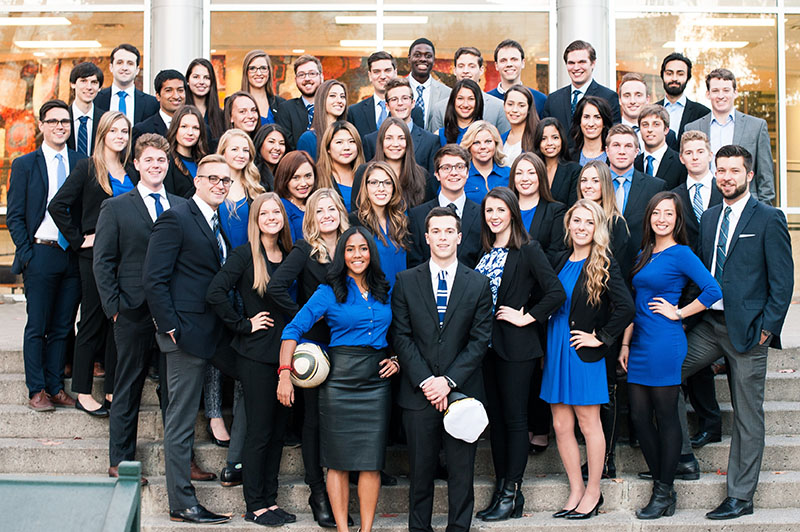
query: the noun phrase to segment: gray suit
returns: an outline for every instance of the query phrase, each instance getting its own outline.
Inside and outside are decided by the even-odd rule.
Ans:
[[[750,190],[759,200],[771,205],[775,199],[774,170],[773,161],[767,124],[765,120],[748,115],[735,110],[734,119],[734,131],[732,144],[741,146],[747,149],[753,156],[753,166],[754,176],[750,185]],[[698,130],[703,132],[710,137],[710,125],[714,113],[710,113],[686,125],[685,131]]]
[[[495,125],[501,134],[511,129],[510,125],[505,115],[503,101],[490,95],[486,92],[482,92],[484,104],[483,120],[487,121]],[[433,107],[427,129],[434,133],[438,133],[439,129],[444,126],[444,115],[449,96],[449,91],[445,98],[437,102]]]
[[[430,95],[428,101],[428,105],[425,109],[425,114],[424,118],[425,128],[430,130],[429,125],[432,118],[432,111],[436,103],[443,99],[448,99],[451,89],[451,88],[434,78],[431,78]],[[412,89],[414,99],[417,100],[417,93]],[[411,75],[407,76],[410,80]]]

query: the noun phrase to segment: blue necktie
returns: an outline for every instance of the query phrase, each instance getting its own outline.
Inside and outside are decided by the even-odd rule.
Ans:
[[[66,167],[63,156],[63,155],[59,153],[55,155],[58,162],[57,167],[57,185],[60,190],[67,177]],[[65,250],[69,247],[69,243],[60,231],[58,233],[58,243],[61,248]]]
[[[78,119],[80,123],[78,130],[77,143],[77,151],[82,154],[89,155],[88,144],[88,129],[87,124],[89,117],[87,116],[82,116]]]
[[[575,89],[572,94],[571,109],[571,113],[573,116],[578,102],[579,97],[581,93],[580,90]]]
[[[153,197],[155,203],[155,207],[156,217],[157,219],[164,211],[163,206],[160,201],[160,194],[158,193],[150,193],[149,196]]]
[[[439,320],[439,326],[442,327],[446,312],[447,306],[447,290],[446,271],[442,270],[439,274],[438,280],[439,278],[436,296],[436,301]]]
[[[424,117],[425,115],[425,105],[424,101],[423,94],[425,87],[419,84],[416,88],[418,95],[416,102],[416,106],[419,107]]]
[[[127,93],[123,91],[119,91],[117,94],[119,98],[119,112],[120,112],[127,115],[127,108],[125,99],[128,95]]]
[[[647,162],[645,171],[647,175],[653,176],[654,167],[653,162],[654,164],[654,156],[650,155],[649,154],[646,158]]]
[[[215,212],[212,217],[212,225],[215,237],[217,242],[220,264],[224,265],[226,259],[225,254],[225,249],[220,229],[219,218],[218,213]]]
[[[314,103],[306,105],[306,109],[308,117],[307,130],[311,128],[312,123],[314,114]]]
[[[703,185],[701,183],[697,183],[693,186],[695,187],[694,194],[692,202],[693,210],[698,222],[700,222],[701,217],[703,212],[703,205],[702,198],[700,194],[700,189]]]
[[[716,263],[714,276],[718,283],[722,286],[722,277],[724,265],[726,259],[729,225],[729,216],[732,210],[730,206],[726,206],[720,228],[716,251]]]
[[[380,107],[381,107],[381,111],[377,121],[377,126],[379,129],[381,125],[386,118],[387,118],[388,114],[386,106],[386,101],[382,100],[378,102]]]

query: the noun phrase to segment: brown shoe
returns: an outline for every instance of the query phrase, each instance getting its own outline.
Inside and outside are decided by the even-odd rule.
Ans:
[[[94,362],[93,371],[93,376],[96,377],[104,377],[106,373],[105,372],[104,368],[102,366],[99,362]]]
[[[57,407],[75,407],[76,401],[71,397],[62,389],[56,394],[52,396],[48,396],[53,405]]]
[[[112,478],[118,478],[119,476],[118,470],[118,466],[111,466],[108,470],[108,476]],[[143,476],[140,479],[140,485],[143,487],[148,485],[149,483],[148,479]]]
[[[54,411],[55,407],[44,390],[37,393],[29,400],[28,405],[29,408],[35,411],[40,412]]]
[[[216,479],[217,477],[215,473],[202,470],[196,463],[194,459],[192,459],[191,464],[191,480],[196,481],[211,481]]]

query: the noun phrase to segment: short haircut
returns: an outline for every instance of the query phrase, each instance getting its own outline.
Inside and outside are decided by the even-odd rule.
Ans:
[[[71,84],[76,83],[78,79],[84,78],[88,78],[95,75],[101,87],[104,82],[104,75],[102,71],[98,66],[91,62],[82,62],[72,68],[70,72],[69,80]]]
[[[169,144],[166,138],[156,133],[145,133],[139,137],[136,141],[134,149],[134,158],[138,160],[147,147],[151,147],[163,151],[169,157],[170,149]]]
[[[413,97],[413,91],[407,78],[403,77],[396,77],[389,80],[386,84],[385,89],[385,93],[388,94],[390,90],[395,89],[399,87],[406,87]]]
[[[623,85],[628,82],[633,81],[639,82],[645,85],[645,91],[647,91],[647,84],[642,75],[637,73],[630,73],[630,72],[623,75],[618,86],[618,91],[617,89],[618,94],[619,94]]]
[[[141,58],[141,54],[137,48],[131,44],[123,43],[114,48],[111,53],[110,56],[111,63],[113,63],[115,54],[120,50],[128,51],[136,56],[136,64],[138,68]]]
[[[438,172],[440,162],[443,157],[448,155],[460,157],[468,166],[472,158],[471,157],[469,151],[462,147],[456,144],[446,144],[437,151],[434,157],[434,171]]]
[[[461,55],[473,55],[478,57],[478,63],[479,67],[483,67],[484,61],[481,52],[477,48],[473,47],[461,47],[456,50],[454,57],[454,65],[456,64]]]
[[[52,109],[60,108],[65,110],[69,113],[71,119],[70,107],[63,101],[59,99],[52,99],[47,101],[40,107],[39,112],[39,121],[44,121],[48,112]]]
[[[390,60],[392,65],[396,70],[397,66],[397,61],[392,55],[385,51],[378,51],[373,53],[368,57],[367,62],[368,70],[371,69],[373,63],[382,60]]]
[[[680,142],[680,153],[682,153],[684,149],[686,143],[693,141],[702,141],[705,143],[707,151],[711,151],[710,141],[707,135],[703,132],[699,130],[690,130],[684,132],[681,137]]]
[[[322,63],[316,56],[305,54],[298,57],[293,63],[293,69],[295,73],[299,67],[307,63],[312,62],[316,64],[321,74],[322,72]]]
[[[581,40],[575,40],[567,46],[564,52],[563,57],[564,62],[566,63],[569,53],[574,51],[585,50],[588,52],[590,61],[595,63],[596,59],[596,52],[593,46],[589,43],[585,41]]]
[[[427,234],[429,227],[429,223],[432,218],[439,217],[453,217],[456,221],[456,228],[459,233],[461,232],[461,220],[457,214],[456,211],[448,207],[437,206],[432,209],[426,216],[425,221],[425,231]]]
[[[183,74],[173,69],[167,69],[159,72],[156,76],[154,80],[154,87],[156,94],[160,94],[160,92],[164,84],[168,81],[176,79],[181,81],[185,88],[186,82],[185,78]]]
[[[670,116],[666,108],[658,104],[648,104],[641,108],[637,123],[640,125],[643,118],[650,116],[655,116],[662,120],[666,128],[669,128],[670,124]]]
[[[614,124],[609,130],[606,136],[606,144],[608,144],[608,140],[611,136],[616,135],[629,135],[635,139],[636,146],[638,147],[639,143],[638,136],[632,127],[624,124]]]
[[[736,79],[734,74],[730,70],[722,68],[718,68],[711,71],[706,77],[706,84],[707,90],[710,90],[710,81],[713,79],[717,79],[731,81],[733,89],[736,90]]]
[[[198,176],[199,174],[200,168],[208,164],[225,164],[227,167],[227,162],[224,156],[220,154],[210,154],[205,156],[199,161],[197,165],[198,169]]]
[[[753,171],[753,158],[751,153],[745,148],[739,145],[731,144],[720,147],[717,152],[715,158],[715,163],[718,163],[719,159],[723,158],[742,157],[745,169],[748,174]]]
[[[428,39],[423,37],[417,39],[413,41],[409,47],[409,56],[414,47],[420,44],[424,44],[430,46],[433,51],[433,52],[435,56],[435,48],[434,44]]]
[[[494,51],[494,61],[497,62],[498,58],[498,52],[505,48],[513,48],[519,51],[523,61],[525,58],[525,53],[523,48],[520,43],[514,40],[510,39],[505,39],[497,45]]]
[[[663,78],[667,63],[671,62],[676,60],[684,62],[687,68],[687,81],[692,78],[692,63],[690,59],[684,55],[677,52],[675,52],[668,55],[663,59],[660,71],[660,76],[663,80]]]

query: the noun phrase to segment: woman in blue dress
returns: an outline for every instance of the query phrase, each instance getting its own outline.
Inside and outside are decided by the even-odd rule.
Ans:
[[[310,129],[302,134],[298,139],[296,149],[305,151],[316,161],[318,156],[320,141],[329,127],[336,121],[346,119],[347,105],[347,90],[345,85],[337,80],[333,79],[322,83],[315,94],[314,105],[315,110]]]
[[[365,227],[372,232],[380,260],[382,269],[389,284],[393,287],[397,273],[407,269],[408,221],[405,204],[396,174],[387,162],[374,161],[367,164],[360,184],[359,203],[350,215],[351,224]]]
[[[567,297],[561,308],[552,315],[548,323],[546,355],[540,396],[551,405],[559,452],[570,483],[570,495],[562,509],[552,515],[557,518],[584,519],[595,515],[603,502],[600,486],[605,454],[605,439],[600,418],[600,406],[609,400],[605,358],[611,354],[611,349],[632,319],[634,312],[632,299],[618,267],[609,252],[609,235],[604,214],[598,203],[582,198],[570,208],[565,217],[568,249],[554,259],[554,266]],[[580,453],[574,430],[575,416],[585,439],[588,468],[588,484],[584,486],[581,470]]]
[[[313,160],[305,151],[291,151],[282,158],[276,169],[274,186],[287,212],[293,242],[303,238],[303,225],[307,200],[310,195],[316,190],[316,170]]]
[[[338,531],[347,531],[347,512],[349,501],[348,471],[360,471],[358,486],[362,532],[371,532],[381,484],[379,471],[384,467],[391,397],[389,377],[400,371],[397,358],[388,356],[386,334],[391,323],[390,288],[381,270],[377,249],[369,232],[362,227],[351,227],[339,239],[328,275],[328,283],[320,285],[314,294],[283,330],[277,394],[283,406],[292,406],[294,391],[290,380],[291,358],[300,339],[319,319],[324,318],[331,330],[329,349],[331,368],[328,378],[319,388],[319,404],[321,465],[328,467],[327,488]]]
[[[459,144],[468,127],[476,121],[483,119],[484,107],[482,93],[479,85],[471,79],[465,79],[457,82],[451,93],[445,109],[444,124],[438,131],[441,146],[454,143]]]
[[[349,122],[341,120],[332,124],[323,135],[319,147],[319,151],[317,159],[317,180],[318,188],[331,188],[337,191],[341,197],[348,212],[353,210],[352,201],[355,169],[364,163],[363,149],[360,136],[354,125]]]
[[[679,422],[678,397],[681,381],[681,367],[687,353],[687,342],[681,319],[705,310],[723,296],[719,285],[700,260],[688,246],[680,197],[672,192],[660,192],[651,199],[645,212],[644,246],[632,271],[636,310],[634,321],[625,332],[619,357],[620,364],[627,371],[631,413],[643,453],[654,480],[653,494],[647,506],[637,511],[639,519],[652,519],[675,513],[676,499],[673,482],[681,451],[681,431]],[[692,281],[701,289],[698,297],[681,309],[678,304],[682,291]]]
[[[471,156],[468,176],[464,191],[468,199],[480,204],[488,192],[498,186],[508,186],[510,169],[507,165],[507,159],[501,150],[502,142],[500,135],[496,127],[487,121],[480,120],[470,125],[461,140],[460,145],[469,151]]]

